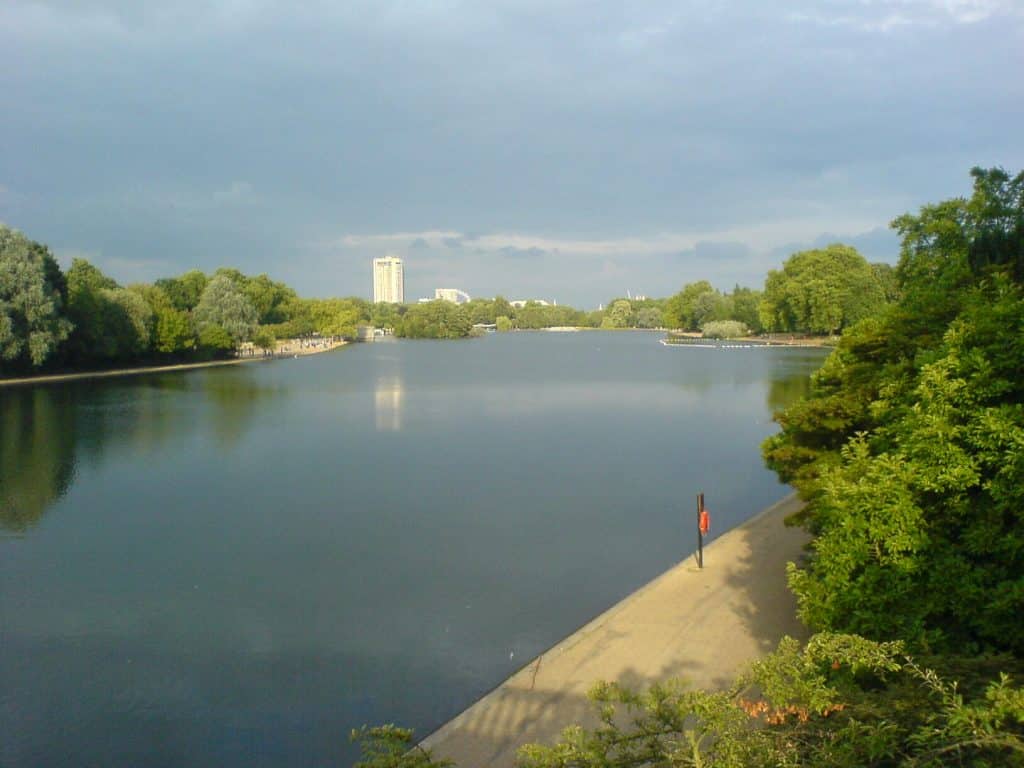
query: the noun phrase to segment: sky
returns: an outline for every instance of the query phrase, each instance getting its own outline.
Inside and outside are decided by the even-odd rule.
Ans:
[[[452,286],[475,296],[546,299],[588,308],[625,293],[668,296],[690,281],[706,279],[725,291],[737,283],[756,288],[791,252],[834,242],[852,243],[871,261],[896,262],[899,243],[887,224],[899,214],[970,191],[971,166],[1024,168],[1024,0],[705,0],[318,1],[228,0],[3,0],[0,9],[0,221],[51,247],[63,264],[84,257],[124,284],[226,265],[285,281],[305,296],[372,295],[371,258],[391,253],[405,259],[407,301]]]

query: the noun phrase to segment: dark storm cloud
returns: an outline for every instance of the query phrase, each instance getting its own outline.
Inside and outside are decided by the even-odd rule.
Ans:
[[[436,273],[451,277],[470,241],[486,254],[501,248],[485,239],[507,233],[510,247],[555,252],[547,241],[558,241],[558,259],[533,254],[546,269],[516,270],[513,259],[477,259],[471,280],[493,284],[480,291],[515,293],[562,283],[594,303],[625,282],[655,295],[678,283],[686,258],[668,262],[665,256],[688,251],[713,282],[763,270],[762,256],[784,242],[814,243],[821,232],[869,233],[904,211],[966,191],[970,165],[1024,166],[1018,128],[1024,115],[1020,4],[987,0],[687,3],[508,0],[484,4],[351,2],[52,0],[41,2],[10,0],[0,7],[0,84],[6,99],[0,135],[0,218],[59,249],[152,266],[153,274],[229,263],[249,271],[271,270],[304,292],[366,293],[368,259],[391,248],[416,253],[414,232],[451,261]],[[699,243],[740,243],[750,248],[707,257]],[[352,234],[381,236],[367,245],[323,248]],[[883,259],[883,241],[869,244]]]

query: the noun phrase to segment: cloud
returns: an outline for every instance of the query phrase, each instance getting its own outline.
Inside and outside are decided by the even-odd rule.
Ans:
[[[887,33],[899,29],[919,26],[926,27],[936,27],[944,25],[975,25],[997,17],[1016,18],[1024,17],[1024,8],[1014,0],[840,0],[826,5],[816,4],[807,8],[790,12],[786,17],[790,22],[831,27],[848,27],[862,31]]]
[[[737,260],[749,258],[751,254],[751,248],[747,243],[732,241],[706,241],[702,240],[695,243],[693,247],[679,253],[681,258],[695,258],[699,260],[720,261]]]
[[[519,248],[511,246],[503,246],[496,251],[505,257],[515,259],[538,259],[547,256],[548,252],[543,249],[537,247],[523,248]]]

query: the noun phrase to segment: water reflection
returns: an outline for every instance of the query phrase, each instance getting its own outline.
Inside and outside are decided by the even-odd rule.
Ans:
[[[261,407],[282,394],[282,387],[259,383],[244,371],[229,371],[199,375],[165,374],[118,382],[83,382],[79,384],[9,389],[0,400],[0,528],[23,533],[35,525],[49,508],[68,491],[78,463],[85,462],[96,467],[110,459],[153,452],[206,427],[222,449],[230,449],[241,440]]]
[[[809,394],[811,387],[811,375],[805,372],[795,372],[783,377],[770,379],[766,398],[767,406],[774,412],[781,410]]]
[[[378,377],[375,383],[374,398],[377,431],[400,431],[402,427],[402,409],[404,390],[402,378],[396,375]]]
[[[66,493],[75,472],[75,455],[74,399],[67,390],[56,388],[15,389],[4,392],[0,408],[0,527],[12,531],[23,532],[36,524],[50,505]]]

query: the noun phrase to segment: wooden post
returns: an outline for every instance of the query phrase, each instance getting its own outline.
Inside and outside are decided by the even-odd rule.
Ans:
[[[698,568],[703,568],[703,533],[701,529],[701,514],[704,508],[704,493],[697,493],[697,520],[698,542],[698,549],[697,556]]]

